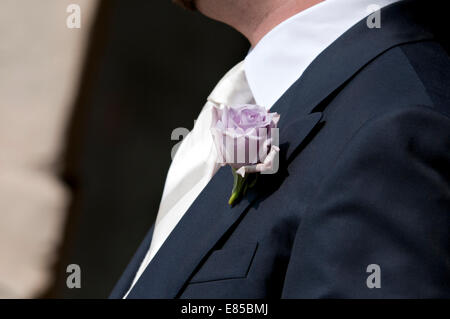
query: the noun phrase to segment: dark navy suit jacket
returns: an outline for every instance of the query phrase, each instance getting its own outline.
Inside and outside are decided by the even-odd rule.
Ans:
[[[417,1],[403,1],[382,9],[382,28],[369,30],[365,20],[353,27],[323,52],[271,109],[281,114],[280,129],[280,171],[274,175],[260,175],[256,186],[232,209],[227,205],[233,175],[228,167],[221,168],[175,228],[130,293],[129,298],[351,298],[450,297],[450,61],[448,55],[432,32]],[[152,233],[151,229],[111,294],[111,298],[123,298],[150,244]],[[367,266],[379,264],[381,288],[367,287]]]

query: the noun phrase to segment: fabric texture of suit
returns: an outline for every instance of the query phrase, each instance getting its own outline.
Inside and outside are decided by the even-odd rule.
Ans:
[[[405,298],[450,297],[450,95],[450,59],[430,27],[419,2],[406,0],[382,9],[382,28],[369,30],[365,20],[354,26],[321,54],[271,109],[280,113],[280,168],[277,174],[259,176],[256,186],[234,207],[229,207],[227,201],[233,180],[229,167],[221,168],[175,228],[130,293],[128,298]],[[111,294],[111,298],[122,298],[149,246],[152,233],[151,229]],[[367,265],[378,264],[381,270],[381,288],[367,288]]]

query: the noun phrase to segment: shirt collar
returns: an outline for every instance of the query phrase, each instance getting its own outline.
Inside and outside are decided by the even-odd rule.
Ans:
[[[303,11],[284,21],[264,36],[256,46],[252,48],[245,59],[244,67],[247,80],[257,104],[270,108],[304,72],[317,56],[349,29],[371,13],[370,6],[375,5],[381,8],[400,0],[326,0]]]

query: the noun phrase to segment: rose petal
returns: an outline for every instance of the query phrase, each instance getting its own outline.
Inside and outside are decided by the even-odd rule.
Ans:
[[[269,153],[263,163],[259,163],[255,165],[243,166],[235,172],[245,178],[245,174],[255,173],[259,173],[272,170],[274,161],[276,157],[280,150],[277,146],[273,145],[270,152]]]

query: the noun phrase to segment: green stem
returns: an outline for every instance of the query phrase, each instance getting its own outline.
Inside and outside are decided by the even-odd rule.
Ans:
[[[246,183],[247,176],[243,178],[241,175],[237,174],[235,169],[232,169],[232,171],[234,179],[232,193],[230,197],[228,202],[230,206],[233,206],[239,198]]]
[[[238,193],[232,193],[232,194],[228,202],[230,206],[233,206],[235,202],[238,198],[240,194]]]

